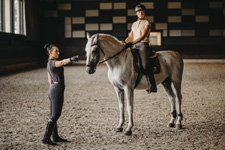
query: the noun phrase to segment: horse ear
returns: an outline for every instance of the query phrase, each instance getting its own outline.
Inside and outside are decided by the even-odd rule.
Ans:
[[[93,41],[95,42],[93,43],[97,43],[98,42],[98,38],[99,34],[97,33]]]
[[[89,33],[87,31],[87,39],[91,39],[89,38],[91,37]]]

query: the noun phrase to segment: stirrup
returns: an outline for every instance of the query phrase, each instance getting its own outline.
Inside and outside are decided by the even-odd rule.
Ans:
[[[148,93],[149,94],[152,92],[156,93],[157,91],[157,87],[155,86],[151,86],[150,88],[146,90]]]

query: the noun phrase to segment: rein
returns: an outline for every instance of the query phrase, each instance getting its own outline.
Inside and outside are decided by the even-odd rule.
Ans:
[[[120,51],[114,55],[104,60],[100,61],[99,60],[99,64],[101,64],[117,56],[123,52],[125,49],[126,51],[126,47],[124,48]],[[104,54],[103,50],[100,48],[100,45],[99,47],[103,53]]]

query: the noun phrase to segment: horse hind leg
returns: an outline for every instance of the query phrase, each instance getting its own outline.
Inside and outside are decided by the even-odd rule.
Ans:
[[[173,128],[175,125],[175,123],[174,123],[176,119],[177,115],[176,113],[175,100],[175,95],[172,89],[171,84],[171,80],[169,77],[165,79],[162,83],[163,86],[166,93],[171,104],[171,119],[168,125],[168,127],[169,127]]]
[[[183,118],[183,115],[181,111],[182,96],[181,91],[181,81],[177,82],[173,82],[175,94],[176,98],[175,97],[176,101],[176,108],[178,115],[176,124],[176,128],[178,129],[182,129],[182,125],[181,122]]]

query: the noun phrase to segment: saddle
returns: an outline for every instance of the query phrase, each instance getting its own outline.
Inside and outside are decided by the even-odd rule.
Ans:
[[[142,77],[142,75],[147,75],[147,73],[145,69],[143,68],[141,58],[137,49],[133,49],[131,50],[133,57],[133,62],[134,70],[138,73],[138,77],[136,81],[135,87],[135,89]],[[149,68],[146,69],[151,69],[151,72],[155,74],[156,74],[160,73],[161,69],[160,64],[158,59],[158,55],[157,53],[153,51],[150,55],[148,63],[149,63],[148,66]]]

